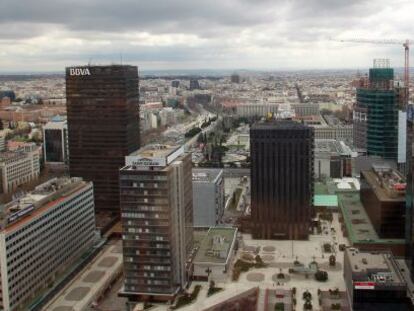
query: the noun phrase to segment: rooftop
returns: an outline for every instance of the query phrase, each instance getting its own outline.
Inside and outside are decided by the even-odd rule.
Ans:
[[[60,178],[54,178],[38,186],[31,192],[23,195],[4,205],[0,206],[0,229],[9,228],[19,223],[38,211],[42,208],[54,203],[78,190],[86,184],[81,178],[74,178],[62,177]]]
[[[351,149],[343,142],[332,139],[315,139],[315,143],[314,144],[315,148],[314,150],[316,154],[319,153],[327,153],[335,155],[351,155],[352,153]]]
[[[226,264],[228,257],[236,238],[237,234],[237,228],[225,227],[211,227],[208,232],[201,242],[196,257],[195,255],[194,263],[219,263]]]
[[[402,174],[397,171],[386,166],[374,166],[372,170],[368,171],[362,171],[361,173],[372,188],[379,200],[384,201],[398,201],[405,200],[405,196],[406,182],[405,178]]]
[[[341,210],[348,235],[349,238],[352,243],[377,244],[400,244],[404,243],[404,239],[381,239],[376,232],[361,202],[359,191],[355,190],[353,191],[341,192],[337,193],[339,206]]]
[[[152,166],[166,166],[172,162],[178,157],[184,153],[184,146],[177,146],[158,144],[153,144],[145,146],[126,156],[126,166],[146,166],[144,167]]]
[[[271,129],[296,130],[307,130],[311,128],[301,123],[290,120],[270,120],[272,121],[259,122],[254,124],[251,129],[254,130],[267,129]]]
[[[216,181],[219,176],[222,175],[223,170],[219,169],[193,169],[192,172],[192,178],[193,182],[212,182]]]
[[[386,285],[396,284],[400,284],[405,282],[395,263],[392,253],[387,251],[377,252],[360,251],[360,250],[353,248],[346,248],[346,255],[349,259],[354,281],[368,281]]]

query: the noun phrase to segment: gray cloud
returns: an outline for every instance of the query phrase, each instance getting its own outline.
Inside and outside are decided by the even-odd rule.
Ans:
[[[330,37],[377,37],[393,35],[413,37],[411,12],[414,8],[414,4],[409,0],[396,0],[391,3],[385,0],[215,0],[206,1],[185,0],[4,0],[0,2],[0,55],[7,55],[0,59],[0,67],[12,69],[16,66],[22,66],[22,60],[36,62],[43,65],[50,61],[50,68],[70,62],[83,61],[90,58],[109,61],[117,59],[122,52],[125,60],[150,66],[157,61],[172,65],[205,62],[206,66],[218,66],[224,64],[236,67],[268,66],[288,63],[303,66],[313,66],[322,60],[324,66],[335,66],[336,59],[351,59],[349,52],[355,54],[362,64],[372,57],[371,48],[340,45],[328,41]],[[385,53],[390,53],[394,50],[387,48],[381,49]],[[318,53],[324,56],[321,60],[317,59]],[[341,53],[349,53],[341,57]]]

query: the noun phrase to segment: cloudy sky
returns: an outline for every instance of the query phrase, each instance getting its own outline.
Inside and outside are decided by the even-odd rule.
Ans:
[[[207,0],[8,0],[0,0],[0,72],[21,71],[61,71],[66,66],[93,63],[99,64],[118,63],[122,56],[123,62],[140,66],[141,70],[176,69],[260,69],[264,70],[334,68],[364,68],[370,66],[373,58],[390,58],[393,66],[403,66],[403,48],[397,45],[379,45],[335,42],[330,38],[414,39],[414,0]]]

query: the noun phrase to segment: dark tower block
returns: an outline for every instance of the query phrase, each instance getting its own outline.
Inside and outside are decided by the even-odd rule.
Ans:
[[[313,152],[314,136],[312,128],[292,121],[282,120],[255,124],[250,130],[251,146],[251,200],[252,228],[253,238],[260,239],[307,239],[309,231],[309,226],[312,214],[313,180]]]
[[[124,164],[125,156],[139,148],[140,144],[139,110],[138,71],[136,66],[114,65],[110,66],[90,66],[66,68],[66,89],[68,130],[70,155],[69,157],[70,175],[81,177],[94,183],[95,210],[97,214],[109,212],[113,219],[119,217],[119,170]]]

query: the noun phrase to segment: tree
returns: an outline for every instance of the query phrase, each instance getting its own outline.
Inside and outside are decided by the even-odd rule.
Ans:
[[[318,270],[315,274],[315,276],[314,274],[316,280],[322,282],[324,282],[328,280],[328,274],[327,272],[322,270]]]
[[[335,255],[331,255],[329,258],[329,265],[331,266],[335,266],[336,264],[336,259]]]

